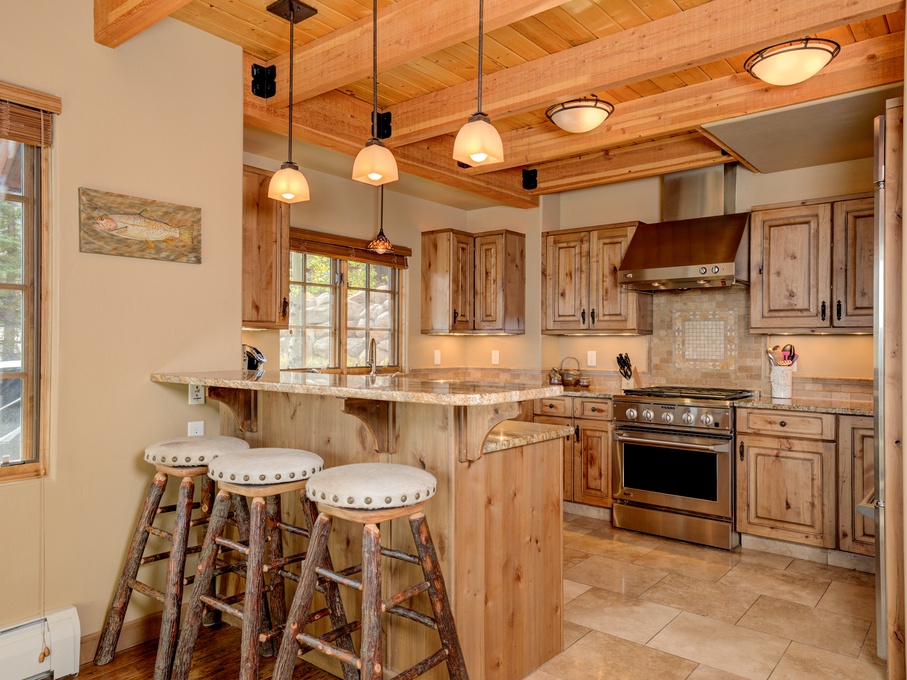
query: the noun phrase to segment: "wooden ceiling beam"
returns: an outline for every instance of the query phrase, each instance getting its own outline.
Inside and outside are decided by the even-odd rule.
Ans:
[[[382,71],[475,37],[478,33],[478,2],[426,2],[422,0],[399,0],[378,13],[379,65]],[[294,100],[299,102],[370,76],[372,72],[372,17],[368,16],[345,26],[320,39],[295,50],[294,59],[297,76],[294,86]],[[484,19],[486,33],[560,5],[565,0],[485,0]],[[288,54],[269,62],[278,68],[278,91],[270,106],[286,106],[288,102],[287,75]]]
[[[811,0],[800,2],[785,0],[715,0],[705,4],[485,76],[483,90],[484,111],[493,118],[528,112],[586,93],[596,92],[631,84],[753,51],[774,43],[860,21],[901,9],[904,2],[888,0]],[[392,106],[395,133],[388,145],[397,146],[456,131],[476,108],[477,81],[469,81]]]
[[[192,0],[94,0],[94,19],[95,41],[100,44],[114,48],[133,37],[152,25],[188,4]]]
[[[545,194],[595,186],[660,175],[672,172],[733,162],[735,158],[724,153],[721,148],[696,132],[621,148],[544,164],[538,167],[538,186],[532,193]]]
[[[784,87],[770,86],[745,74],[737,74],[618,104],[613,115],[599,128],[584,134],[570,134],[547,124],[516,129],[503,134],[505,161],[500,164],[466,170],[468,174],[492,173],[500,169],[533,165],[571,156],[578,156],[643,140],[668,136],[695,129],[704,124],[848,93],[857,90],[896,83],[904,79],[904,33],[900,32],[870,39],[842,47],[841,54],[816,76],[800,84]]]

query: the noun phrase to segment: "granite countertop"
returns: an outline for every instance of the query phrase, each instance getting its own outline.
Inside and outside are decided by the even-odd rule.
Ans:
[[[451,405],[490,405],[558,396],[564,392],[561,386],[551,385],[416,379],[402,375],[395,376],[343,375],[320,373],[316,374],[287,371],[261,372],[235,370],[229,371],[186,373],[155,373],[150,376],[153,382],[265,391],[367,399],[382,401]]]
[[[483,453],[489,453],[506,449],[513,448],[565,437],[574,434],[573,426],[567,425],[551,425],[531,422],[507,420],[494,427],[488,435],[484,444]]]
[[[742,400],[734,403],[737,408],[749,408],[829,413],[841,415],[873,416],[873,402],[869,400],[825,399],[815,399],[794,397],[790,399],[774,399],[770,397],[760,397],[752,399]]]

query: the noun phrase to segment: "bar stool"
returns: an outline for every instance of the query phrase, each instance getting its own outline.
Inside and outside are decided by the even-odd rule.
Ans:
[[[256,680],[260,664],[259,642],[279,641],[286,615],[284,578],[299,579],[285,567],[306,559],[305,552],[284,557],[282,546],[282,532],[309,537],[308,529],[284,522],[281,517],[280,493],[299,491],[308,525],[314,521],[317,511],[304,494],[307,481],[324,466],[322,458],[311,452],[293,449],[259,448],[215,460],[209,467],[208,476],[220,485],[202,548],[194,585],[176,651],[171,678],[185,680],[188,676],[203,614],[208,608],[229,614],[242,622],[240,680]],[[245,578],[245,595],[218,598],[214,592],[214,578],[219,572],[216,564],[220,549],[235,550],[245,557],[241,572]],[[249,499],[250,513],[248,542],[235,541],[222,536],[233,496]],[[335,628],[341,627],[346,621],[338,588],[333,584],[323,590],[328,605],[320,615],[330,617]],[[353,650],[350,634],[346,631],[340,642],[346,650]],[[233,605],[243,599],[242,611]],[[270,616],[264,614],[270,601]],[[324,567],[330,567],[331,563],[325,560]]]
[[[311,530],[309,552],[288,617],[273,676],[274,680],[289,680],[293,672],[296,656],[314,649],[358,668],[360,680],[381,680],[384,676],[381,616],[385,611],[437,629],[442,649],[394,676],[411,680],[445,661],[451,680],[469,680],[438,559],[423,511],[425,503],[436,491],[436,477],[418,468],[398,464],[365,463],[341,466],[325,470],[308,481],[306,496],[317,503],[320,513]],[[334,582],[354,587],[362,592],[361,621],[353,624],[363,630],[359,656],[331,644],[333,632],[316,638],[303,630],[312,617],[308,613],[318,581],[324,584]],[[339,574],[320,566],[328,552],[328,540],[334,518],[362,524],[362,548],[361,583],[348,578],[351,569]],[[381,555],[421,566],[425,580],[382,601]],[[378,523],[407,516],[418,556],[381,547]],[[427,592],[434,618],[399,605],[422,592]]]
[[[207,476],[209,463],[221,456],[248,449],[248,442],[238,438],[221,436],[197,436],[175,438],[154,443],[145,449],[144,459],[156,469],[139,518],[101,635],[94,660],[95,665],[105,665],[113,659],[132,592],[138,592],[164,604],[154,675],[156,680],[169,677],[178,633],[186,556],[201,551],[201,546],[188,547],[189,528],[207,523],[210,512],[214,486]],[[140,566],[164,559],[168,560],[166,583],[163,592],[137,579]],[[176,505],[159,506],[170,477],[181,479]],[[170,550],[152,555],[143,555],[151,533],[172,543]],[[153,526],[157,515],[175,513],[172,532]],[[195,476],[202,476],[201,502],[193,502]],[[193,509],[200,509],[202,516],[192,519]]]

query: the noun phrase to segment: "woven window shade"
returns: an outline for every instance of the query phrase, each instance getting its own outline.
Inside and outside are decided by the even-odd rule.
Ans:
[[[47,112],[0,100],[0,137],[33,146],[50,147],[52,142],[52,115]]]

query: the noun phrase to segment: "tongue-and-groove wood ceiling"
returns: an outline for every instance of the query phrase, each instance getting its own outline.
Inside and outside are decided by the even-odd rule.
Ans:
[[[393,113],[393,136],[385,142],[394,151],[400,170],[519,207],[538,205],[538,195],[739,160],[700,127],[704,124],[902,81],[904,56],[904,2],[874,0],[485,0],[483,108],[503,137],[505,162],[480,168],[460,168],[451,156],[455,133],[477,106],[478,0],[378,0],[379,107]],[[305,0],[319,12],[295,27],[294,137],[354,156],[370,136],[372,31],[371,0]],[[95,0],[96,41],[114,47],[167,15],[243,47],[245,123],[281,134],[287,129],[289,23],[265,11],[271,0]],[[747,56],[762,47],[808,35],[833,39],[842,45],[841,54],[816,77],[795,86],[775,87],[754,79],[742,69]],[[616,105],[614,113],[600,128],[585,134],[564,133],[546,119],[543,112],[551,104],[593,94]],[[252,63],[277,66],[277,94],[267,101],[250,94]],[[538,188],[529,192],[521,187],[524,167],[538,170]]]

